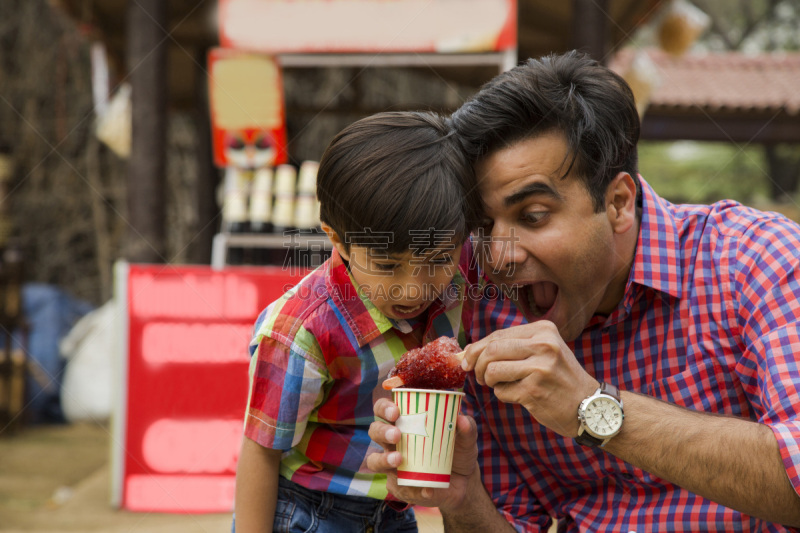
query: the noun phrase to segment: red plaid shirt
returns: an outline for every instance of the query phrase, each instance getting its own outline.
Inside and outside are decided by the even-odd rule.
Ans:
[[[800,226],[777,214],[758,212],[728,200],[709,206],[673,205],[661,198],[643,181],[643,215],[634,264],[622,301],[610,317],[595,316],[580,336],[569,345],[580,363],[599,381],[610,381],[624,390],[640,392],[694,410],[736,416],[766,424],[775,432],[788,479],[800,493]],[[559,531],[624,532],[688,531],[788,531],[784,527],[758,520],[710,501],[615,458],[602,450],[584,447],[541,426],[520,406],[500,403],[489,388],[478,386],[471,374],[466,387],[465,410],[478,420],[480,456],[484,484],[499,510],[518,531],[546,531],[553,516],[560,521]],[[509,300],[484,298],[476,308],[472,330],[476,340],[495,330],[523,323],[524,318]]]

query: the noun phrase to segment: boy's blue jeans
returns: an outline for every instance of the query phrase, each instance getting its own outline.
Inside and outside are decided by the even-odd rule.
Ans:
[[[273,528],[273,533],[309,533],[313,532],[322,533],[403,533],[418,532],[417,525],[413,510],[397,511],[383,501],[365,497],[341,495],[311,490],[280,477],[277,503]],[[235,533],[235,518],[231,533]]]

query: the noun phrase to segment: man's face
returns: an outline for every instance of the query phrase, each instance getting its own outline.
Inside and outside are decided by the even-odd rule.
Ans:
[[[476,173],[487,219],[478,249],[483,268],[492,280],[503,288],[514,288],[515,301],[529,321],[544,319],[554,322],[565,340],[572,340],[578,336],[595,313],[610,314],[621,299],[632,259],[631,235],[620,237],[621,230],[628,234],[629,225],[619,223],[619,199],[612,193],[606,194],[613,207],[596,213],[589,193],[585,186],[572,172],[564,178],[567,144],[561,133],[551,133],[524,140],[488,155],[477,163]]]

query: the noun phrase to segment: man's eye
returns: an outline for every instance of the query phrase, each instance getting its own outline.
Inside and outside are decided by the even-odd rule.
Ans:
[[[534,224],[541,221],[548,215],[548,211],[536,211],[532,212],[524,213],[523,218],[525,222]]]
[[[489,218],[484,218],[480,223],[478,229],[478,236],[488,236],[491,232],[494,224],[493,220]]]

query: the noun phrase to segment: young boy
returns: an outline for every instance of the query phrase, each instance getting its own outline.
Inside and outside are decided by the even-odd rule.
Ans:
[[[390,394],[380,386],[402,354],[445,334],[465,343],[462,315],[464,281],[458,268],[462,243],[467,239],[477,211],[465,186],[472,171],[444,119],[431,113],[393,112],[374,115],[350,125],[334,138],[320,161],[317,186],[323,228],[334,246],[332,257],[259,315],[251,344],[250,387],[243,442],[237,469],[235,516],[235,531],[307,531],[313,524],[316,532],[417,531],[413,511],[387,494],[385,476],[367,470],[365,456],[380,449],[368,436],[375,401]]]

